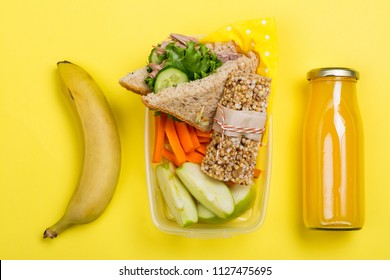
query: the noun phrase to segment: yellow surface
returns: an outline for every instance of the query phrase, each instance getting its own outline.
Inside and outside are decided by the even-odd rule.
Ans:
[[[390,72],[389,2],[377,0],[368,2],[363,0],[347,1],[332,0],[321,2],[307,0],[295,1],[204,1],[188,2],[168,0],[164,1],[46,1],[6,2],[0,10],[0,226],[0,259],[390,259],[390,226],[388,219],[390,212],[389,157],[390,127],[388,123],[390,98],[388,76]],[[161,233],[154,225],[150,217],[144,167],[143,144],[143,124],[144,108],[137,96],[121,88],[117,80],[128,72],[144,65],[151,46],[172,32],[191,34],[206,34],[234,21],[271,16],[276,18],[279,41],[279,66],[277,90],[274,94],[273,107],[274,143],[271,189],[265,225],[253,233],[222,239],[193,239]],[[359,99],[365,129],[366,203],[366,224],[360,232],[324,232],[307,230],[302,223],[301,153],[301,134],[308,84],[305,79],[307,70],[323,66],[338,66],[353,67],[360,71],[361,79],[358,83]],[[98,81],[112,106],[120,129],[123,153],[122,171],[117,191],[107,211],[96,222],[70,229],[55,240],[42,240],[42,231],[61,216],[76,182],[81,162],[82,147],[73,117],[60,91],[56,70],[56,62],[65,59],[80,64]]]

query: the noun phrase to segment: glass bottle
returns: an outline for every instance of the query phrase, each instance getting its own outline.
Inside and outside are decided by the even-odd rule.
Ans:
[[[303,140],[303,213],[305,226],[314,229],[345,230],[361,229],[364,222],[364,180],[363,131],[357,99],[356,85],[360,74],[351,68],[335,68],[325,68],[313,69],[306,74],[309,81],[309,100],[305,118]]]

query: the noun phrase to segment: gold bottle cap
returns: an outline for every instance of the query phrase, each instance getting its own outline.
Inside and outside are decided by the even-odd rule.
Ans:
[[[307,74],[307,78],[309,81],[316,78],[321,77],[346,77],[355,78],[357,81],[359,78],[359,72],[350,68],[338,67],[326,67],[324,68],[318,68],[310,70]]]

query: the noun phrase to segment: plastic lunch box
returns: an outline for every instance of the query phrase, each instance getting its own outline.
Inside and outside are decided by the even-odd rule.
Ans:
[[[229,237],[239,234],[252,232],[258,229],[264,222],[267,208],[270,185],[272,146],[272,117],[269,115],[269,121],[266,128],[268,132],[265,136],[269,138],[264,141],[267,145],[260,146],[258,155],[257,166],[261,171],[260,177],[255,180],[256,190],[256,197],[251,209],[239,217],[226,223],[220,224],[203,224],[199,222],[188,227],[182,228],[174,221],[169,213],[164,201],[155,176],[155,168],[156,164],[152,162],[154,135],[154,129],[153,112],[146,108],[145,117],[145,129],[144,133],[145,141],[145,153],[146,171],[149,201],[152,220],[157,228],[166,233],[198,238],[218,238]]]

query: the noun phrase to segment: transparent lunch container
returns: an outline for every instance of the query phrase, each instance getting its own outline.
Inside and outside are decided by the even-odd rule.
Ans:
[[[269,115],[269,120],[266,125],[266,131],[269,131],[263,136],[268,138],[262,141],[268,144],[260,146],[257,161],[257,166],[261,171],[260,175],[254,182],[256,189],[256,198],[251,208],[239,217],[226,223],[208,224],[199,222],[183,228],[176,223],[169,213],[158,185],[155,173],[156,164],[152,162],[154,139],[154,129],[153,112],[146,108],[145,119],[145,130],[144,134],[145,140],[145,151],[146,171],[150,209],[153,222],[157,228],[166,233],[197,238],[222,238],[244,233],[249,233],[255,231],[264,223],[267,207],[270,188],[271,163],[272,151],[272,117]]]

